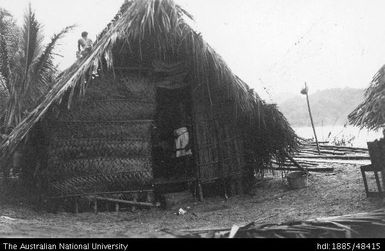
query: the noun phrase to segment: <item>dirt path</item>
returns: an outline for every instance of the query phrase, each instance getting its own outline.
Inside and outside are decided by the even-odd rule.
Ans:
[[[152,237],[169,237],[164,230],[171,230],[222,227],[230,227],[234,224],[242,225],[254,221],[261,223],[277,223],[286,221],[347,214],[374,210],[383,206],[382,200],[366,198],[359,167],[355,165],[343,164],[324,164],[324,167],[334,167],[334,173],[313,173],[309,179],[309,187],[298,190],[288,190],[287,186],[279,173],[272,179],[256,190],[254,196],[246,195],[233,197],[226,201],[220,198],[210,198],[201,203],[191,203],[179,206],[185,209],[191,207],[185,215],[176,215],[176,210],[162,210],[158,209],[140,210],[134,213],[129,212],[111,213],[100,213],[96,215],[92,213],[84,213],[77,215],[66,213],[54,214],[37,212],[27,208],[22,205],[18,206],[0,205],[0,237]],[[369,183],[374,184],[374,179],[369,179]]]

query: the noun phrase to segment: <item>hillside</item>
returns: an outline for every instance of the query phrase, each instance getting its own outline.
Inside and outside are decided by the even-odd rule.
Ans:
[[[336,89],[328,89],[315,92],[309,96],[311,108],[315,125],[318,126],[325,125],[344,125],[347,121],[347,116],[363,99],[364,89],[358,89],[348,88],[340,89],[334,88]],[[278,104],[279,108],[290,122],[292,126],[311,126],[307,108],[306,100],[305,96],[298,93],[295,97],[290,98]]]

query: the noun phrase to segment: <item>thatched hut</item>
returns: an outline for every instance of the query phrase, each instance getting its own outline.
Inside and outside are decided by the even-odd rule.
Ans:
[[[366,128],[372,130],[385,129],[385,64],[375,75],[372,80],[369,86],[365,92],[364,101],[356,108],[349,114],[348,118],[350,123],[361,128]]]
[[[15,128],[1,147],[3,160],[8,159],[17,146],[29,134],[25,144],[31,146],[27,156],[38,160],[29,162],[30,174],[39,174],[47,183],[49,192],[53,195],[108,193],[119,191],[151,190],[156,186],[170,186],[177,183],[192,183],[198,188],[203,184],[220,184],[224,192],[229,187],[242,191],[242,178],[253,177],[255,168],[261,168],[273,158],[283,161],[297,146],[297,136],[276,106],[267,104],[238,77],[234,75],[219,55],[203,40],[201,35],[188,24],[192,20],[192,16],[171,0],[134,0],[125,2],[116,16],[98,38],[90,54],[62,73],[44,100]],[[178,163],[173,148],[173,131],[182,125],[189,129],[192,148],[191,162]],[[98,76],[93,76],[96,64],[98,68]]]
[[[364,101],[348,115],[348,120],[352,125],[371,130],[377,130],[382,129],[385,137],[385,65],[380,68],[373,78],[369,86],[364,93]],[[382,177],[382,186],[385,187],[385,171],[383,167],[383,158],[385,151],[384,143],[385,143],[384,138],[372,142],[368,142],[369,153],[373,167],[380,168]],[[364,182],[366,182],[366,178],[363,171]],[[380,189],[379,181],[378,184],[378,189]],[[365,170],[363,166],[360,170]],[[377,171],[374,172],[377,176]]]

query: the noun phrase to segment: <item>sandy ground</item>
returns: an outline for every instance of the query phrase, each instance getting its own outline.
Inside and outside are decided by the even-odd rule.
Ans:
[[[167,231],[186,229],[223,227],[230,227],[234,224],[241,225],[255,221],[259,223],[277,223],[287,221],[356,213],[374,210],[383,206],[382,200],[374,198],[366,198],[359,166],[347,164],[324,164],[323,167],[334,167],[334,173],[312,173],[308,181],[309,187],[297,190],[289,190],[285,180],[281,176],[279,171],[273,178],[257,188],[252,195],[246,195],[231,197],[226,201],[222,198],[209,198],[202,202],[192,202],[181,205],[174,209],[166,210],[157,209],[145,210],[139,210],[135,212],[105,213],[83,213],[76,215],[69,213],[61,213],[57,214],[37,212],[23,205],[0,205],[0,237],[138,237],[169,237]],[[175,214],[179,208],[189,208],[184,216]],[[374,185],[374,177],[368,182]]]

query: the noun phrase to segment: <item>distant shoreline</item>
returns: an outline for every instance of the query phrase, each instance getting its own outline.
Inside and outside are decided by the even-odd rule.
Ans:
[[[342,127],[346,124],[342,123],[337,123],[333,125],[334,124],[319,124],[315,123],[315,127],[317,128],[318,127],[332,127],[337,126]],[[311,124],[309,120],[309,123],[299,123],[297,124],[288,122],[290,123],[290,124],[293,128],[296,127],[296,128],[303,127],[311,127]],[[350,126],[352,125],[347,125]]]
[[[357,127],[349,126],[344,127],[343,125],[325,126],[317,126],[315,127],[317,135],[318,141],[333,141],[333,139],[341,139],[343,138],[348,140],[352,138],[352,146],[359,147],[367,147],[367,142],[377,139],[381,138],[383,135],[381,130],[374,131],[365,129],[361,129]],[[312,127],[310,126],[293,126],[293,128],[297,134],[299,136],[303,138],[314,138]]]

